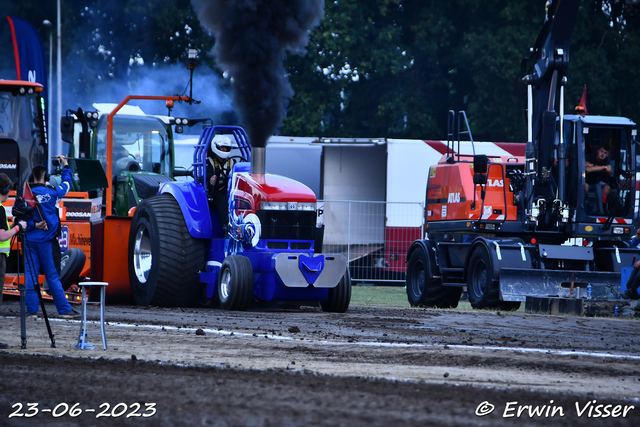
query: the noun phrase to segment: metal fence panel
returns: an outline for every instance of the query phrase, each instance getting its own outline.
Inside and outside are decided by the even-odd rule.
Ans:
[[[326,200],[318,203],[323,206],[324,238],[322,252],[326,254],[342,254],[347,257],[352,280],[371,282],[404,282],[406,253],[412,242],[423,236],[423,203],[382,202],[370,201],[336,201]]]

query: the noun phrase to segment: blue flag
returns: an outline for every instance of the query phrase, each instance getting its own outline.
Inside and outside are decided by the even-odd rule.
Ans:
[[[15,68],[15,79],[39,83],[43,85],[44,89],[43,95],[46,105],[48,105],[47,94],[47,71],[43,43],[41,38],[35,27],[28,21],[18,17],[13,17],[7,16],[6,18],[9,24],[13,49]]]

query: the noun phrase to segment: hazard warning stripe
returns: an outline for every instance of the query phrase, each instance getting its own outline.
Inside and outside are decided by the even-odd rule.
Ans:
[[[616,224],[632,224],[633,220],[632,219],[616,218],[611,221]],[[597,218],[597,222],[601,223],[605,223],[607,222],[607,218],[603,218],[599,217]]]
[[[505,215],[491,214],[484,214],[486,215],[482,215],[481,219],[486,220],[503,220],[505,219]],[[480,215],[478,214],[470,214],[468,219],[480,219]]]
[[[474,147],[476,152],[482,152],[490,157],[503,156],[524,157],[526,144],[522,143],[493,142],[477,141],[473,144],[469,141],[461,141],[460,145],[456,142],[448,148],[446,141],[422,140],[429,146],[440,154],[444,155],[448,152],[452,155],[472,155],[474,152]],[[458,154],[458,147],[460,151]]]
[[[486,220],[504,220],[505,216],[503,215],[496,215],[493,214],[489,215],[482,215],[481,219]],[[615,218],[612,223],[619,224],[632,224],[633,220],[631,219],[619,218]],[[476,219],[480,219],[480,215],[476,214],[469,214],[469,219],[472,220]],[[600,217],[596,219],[598,223],[606,223],[607,218],[600,218]]]
[[[505,216],[503,215],[496,215],[492,214],[486,215],[482,214],[482,219],[487,220],[504,220]]]

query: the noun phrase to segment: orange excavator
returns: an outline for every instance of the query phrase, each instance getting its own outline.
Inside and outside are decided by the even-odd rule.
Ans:
[[[527,297],[570,297],[585,295],[588,287],[593,298],[618,298],[622,267],[631,267],[638,248],[629,248],[626,241],[639,223],[639,175],[636,158],[638,151],[636,124],[628,118],[588,115],[584,109],[575,114],[564,114],[566,74],[569,66],[569,47],[580,0],[554,0],[547,3],[546,19],[529,58],[523,59],[524,81],[528,89],[528,138],[519,153],[482,153],[478,143],[474,145],[465,112],[449,112],[448,150],[441,160],[429,170],[424,218],[426,238],[415,241],[408,251],[406,280],[408,299],[412,306],[457,307],[463,287],[467,286],[470,304],[475,308],[517,309]]]

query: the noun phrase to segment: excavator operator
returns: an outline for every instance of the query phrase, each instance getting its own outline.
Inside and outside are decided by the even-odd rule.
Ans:
[[[610,193],[610,187],[607,183],[612,173],[612,168],[610,163],[609,154],[611,148],[609,144],[605,143],[600,146],[595,153],[591,153],[586,156],[585,166],[586,178],[585,189],[588,194],[590,186],[595,186],[596,196],[596,204],[593,211],[598,214],[604,214],[603,201],[603,193],[605,198]]]

